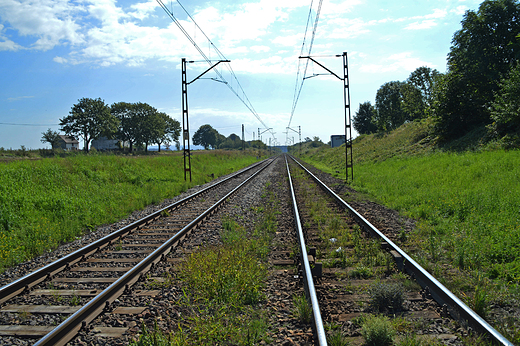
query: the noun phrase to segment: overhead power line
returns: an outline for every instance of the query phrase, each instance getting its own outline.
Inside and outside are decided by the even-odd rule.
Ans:
[[[296,79],[293,99],[293,103],[290,118],[287,127],[291,126],[292,119],[297,105],[306,76],[307,71],[309,63],[309,60],[306,60],[303,75],[300,83],[301,65],[301,60],[299,59]],[[318,6],[312,32],[311,40],[306,55],[311,55],[312,48],[318,24],[323,0],[320,0]],[[307,34],[312,15],[313,4],[314,0],[311,0],[311,3],[307,20],[306,28],[304,36],[300,53],[300,56],[304,55],[305,43],[307,38]]]
[[[4,125],[21,126],[33,126],[38,127],[53,126],[57,126],[61,124],[37,124],[19,123],[8,123],[0,122],[0,125]]]
[[[219,70],[214,70],[219,79],[218,82],[223,82],[248,109],[265,128],[269,128],[268,127],[261,118],[254,108],[251,102],[247,96],[231,66],[230,63],[224,63],[221,65],[225,66],[231,75],[232,81],[234,81],[238,90],[235,89],[232,84],[227,81]],[[163,9],[196,49],[199,53],[210,66],[212,65],[211,60],[204,52],[184,28],[179,21],[174,15],[172,11],[166,7],[162,0],[156,0]],[[195,25],[196,27],[203,35],[209,43],[210,49],[213,48],[218,55],[220,60],[228,60],[209,38],[195,21],[194,19],[179,1],[177,0],[177,2],[183,10]],[[271,132],[274,138],[274,132]]]

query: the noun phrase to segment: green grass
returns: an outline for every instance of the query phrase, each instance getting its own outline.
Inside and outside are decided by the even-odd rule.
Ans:
[[[235,171],[256,161],[255,157],[232,152],[196,152],[192,159],[193,183],[184,182],[182,155],[125,156],[105,155],[78,155],[37,160],[21,160],[0,164],[0,272],[8,267],[53,249],[62,243],[67,242],[100,225],[114,222],[123,218],[133,211],[175,196],[193,186],[205,183],[211,180],[210,173],[217,177]]]
[[[352,185],[356,190],[385,205],[419,221],[418,226],[419,241],[423,242],[426,255],[433,260],[444,259],[464,270],[475,270],[484,272],[491,279],[499,278],[510,283],[520,284],[520,150],[493,149],[490,145],[477,151],[456,152],[441,150],[433,145],[433,140],[428,137],[428,122],[406,124],[392,133],[382,136],[375,135],[365,136],[354,141],[354,155],[357,159],[354,168],[354,181]],[[344,148],[321,148],[315,151],[309,151],[304,159],[321,169],[340,177],[344,177]]]
[[[417,221],[416,228],[411,234],[401,233],[399,242],[407,249],[411,249],[415,259],[482,316],[487,316],[513,343],[518,344],[520,331],[518,318],[511,317],[506,329],[502,321],[494,321],[491,305],[517,307],[520,300],[520,155],[519,149],[503,150],[498,143],[490,142],[483,144],[478,129],[461,139],[438,146],[430,135],[428,120],[417,123],[409,123],[390,133],[379,135],[361,136],[354,141],[354,179],[351,186],[361,194],[350,194],[346,199],[361,200],[367,198],[385,205]],[[344,180],[345,174],[344,148],[307,148],[303,159],[324,171]]]
[[[277,202],[270,191],[263,195],[266,202],[263,207],[251,208],[260,215],[253,230],[247,230],[236,220],[228,216],[222,218],[223,231],[221,232],[222,246],[204,246],[190,255],[186,262],[182,263],[176,271],[179,282],[168,280],[170,284],[179,285],[183,288],[184,296],[175,301],[176,308],[184,312],[176,318],[177,327],[167,331],[145,326],[132,345],[255,345],[272,341],[267,334],[269,326],[267,312],[261,309],[265,302],[264,290],[267,273],[266,265],[268,248],[273,235],[276,231]]]
[[[428,243],[429,255],[434,259],[444,256],[462,269],[476,269],[485,271],[490,278],[499,278],[516,283],[520,283],[520,220],[518,207],[520,203],[520,151],[504,151],[500,150],[476,153],[439,153],[427,156],[387,160],[383,162],[363,164],[358,167],[356,180],[353,186],[358,190],[372,196],[386,205],[420,221],[419,230]]]

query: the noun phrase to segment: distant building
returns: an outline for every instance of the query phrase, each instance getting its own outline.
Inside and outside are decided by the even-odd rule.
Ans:
[[[332,148],[341,146],[341,145],[345,143],[345,135],[331,135],[331,146]]]
[[[78,150],[79,148],[79,142],[74,137],[65,135],[57,135],[59,136],[59,140],[58,147],[64,150]]]
[[[111,150],[116,150],[121,148],[120,145],[121,141],[117,139],[109,139],[106,137],[101,137],[97,139],[93,139],[91,142],[91,147],[95,148],[95,149],[100,151]],[[129,147],[129,144],[125,142],[124,147]]]

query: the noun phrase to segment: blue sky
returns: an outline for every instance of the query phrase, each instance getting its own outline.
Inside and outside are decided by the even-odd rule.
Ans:
[[[50,147],[40,142],[41,134],[49,128],[59,132],[59,119],[67,115],[73,104],[83,97],[101,98],[109,105],[115,102],[145,102],[181,121],[181,57],[200,62],[203,58],[155,0],[76,0],[0,0],[0,147],[16,149]],[[318,136],[326,143],[332,134],[344,134],[342,82],[332,76],[320,76],[305,80],[295,111],[291,119],[298,63],[309,12],[314,23],[320,0],[232,0],[207,1],[181,1],[198,25],[228,60],[256,114],[273,131],[262,134],[263,141],[275,136],[277,143],[285,144],[287,139],[298,141],[298,135],[291,131],[286,135],[286,127],[302,128],[302,138]],[[465,10],[477,10],[481,1],[442,0],[402,1],[378,0],[323,0],[312,50],[318,61],[338,74],[342,74],[342,60],[332,55],[348,52],[352,117],[362,102],[374,100],[377,89],[387,81],[405,80],[417,67],[427,66],[444,72],[453,34],[459,29]],[[225,84],[202,78],[188,86],[191,135],[203,124],[210,124],[224,135],[241,134],[241,125],[245,125],[246,139],[250,140],[264,125]],[[209,59],[215,59],[218,54],[175,1],[162,0]],[[208,67],[207,62],[188,64],[188,80],[193,79]],[[231,88],[245,98],[224,64],[219,69]],[[319,66],[310,64],[306,75],[325,73]],[[304,49],[308,51],[311,34],[309,30]],[[217,78],[214,71],[204,77]]]

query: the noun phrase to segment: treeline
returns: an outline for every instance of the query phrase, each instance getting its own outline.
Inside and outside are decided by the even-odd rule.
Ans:
[[[84,139],[84,150],[88,152],[91,141],[103,137],[120,140],[121,148],[128,146],[131,152],[135,146],[144,146],[146,151],[149,144],[157,144],[160,150],[162,144],[168,145],[174,142],[178,145],[178,141],[181,129],[179,121],[173,119],[166,114],[145,103],[136,103],[118,102],[108,106],[102,99],[81,98],[78,103],[73,105],[68,115],[60,119],[61,129],[66,135]],[[50,129],[42,134],[42,142],[49,142],[53,148],[57,147],[59,139],[58,134]]]
[[[194,134],[192,138],[193,140],[193,144],[203,146],[206,150],[211,148],[214,149],[233,149],[252,148],[265,149],[268,147],[262,141],[258,140],[243,142],[239,136],[233,133],[227,137],[221,134],[209,124],[206,124],[199,127],[199,128]]]
[[[421,67],[412,72],[406,81],[393,81],[383,84],[377,91],[374,106],[369,102],[361,103],[353,121],[354,128],[361,134],[390,131],[409,121],[430,117],[433,121],[435,134],[442,140],[450,140],[460,137],[477,128],[486,127],[488,139],[507,138],[517,145],[520,143],[520,19],[520,2],[513,0],[487,0],[480,5],[478,11],[467,11],[461,23],[463,27],[454,34],[447,60],[447,73],[442,73],[427,67]]]

